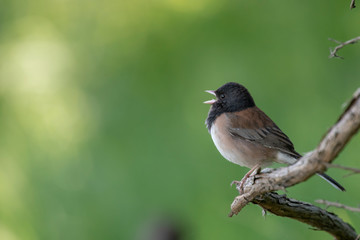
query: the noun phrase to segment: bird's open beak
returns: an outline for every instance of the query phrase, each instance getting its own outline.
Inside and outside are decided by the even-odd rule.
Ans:
[[[208,104],[213,104],[218,100],[214,99],[213,99],[211,100],[206,101],[203,103]],[[215,91],[211,90],[206,90],[205,92],[209,93],[215,96],[216,96]]]

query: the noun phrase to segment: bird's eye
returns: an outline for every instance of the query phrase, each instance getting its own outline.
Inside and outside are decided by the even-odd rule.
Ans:
[[[225,97],[224,93],[223,95],[222,93],[220,96],[220,99],[224,99]]]

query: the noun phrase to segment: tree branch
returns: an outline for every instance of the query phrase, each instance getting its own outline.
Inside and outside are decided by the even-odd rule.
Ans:
[[[345,239],[353,240],[358,236],[352,226],[344,222],[336,215],[311,204],[293,199],[288,198],[284,195],[279,195],[276,193],[268,193],[254,199],[253,203],[260,205],[264,209],[276,215],[291,218],[307,224],[312,226],[317,229],[325,231],[329,233],[337,239],[347,240]]]
[[[326,200],[319,199],[314,201],[320,204],[324,204],[327,207],[331,206],[339,208],[341,208],[354,212],[360,212],[360,208],[356,208],[345,205],[340,203],[327,201],[328,200]]]
[[[328,163],[327,165],[326,163],[327,168],[336,168],[346,170],[351,172],[351,173],[344,176],[344,177],[354,174],[358,174],[360,173],[360,169],[356,168],[349,167],[336,164],[332,164]]]
[[[332,50],[330,47],[330,53],[329,58],[333,58],[335,57],[343,59],[344,58],[338,55],[337,56],[337,51],[344,47],[345,46],[350,44],[354,44],[360,41],[360,36],[357,37],[352,39],[351,39],[345,42],[341,42],[331,38],[328,39],[331,41],[333,41],[340,45],[338,45]]]
[[[355,0],[352,0],[350,4],[350,10],[356,7],[355,2]]]
[[[351,138],[360,128],[360,87],[354,95],[348,106],[340,117],[335,125],[330,128],[316,149],[302,157],[297,163],[287,167],[276,169],[268,173],[262,173],[251,177],[244,183],[244,193],[236,197],[231,205],[230,217],[240,212],[242,208],[246,206],[250,202],[254,201],[256,197],[261,196],[264,198],[264,194],[274,191],[281,190],[299,183],[305,181],[316,173],[326,171],[326,163],[331,163],[337,156]],[[343,228],[342,231],[348,231],[347,229]],[[278,214],[281,216],[287,216],[285,215]],[[323,229],[322,230],[327,231],[327,229]],[[302,216],[298,216],[300,219]],[[340,236],[338,239],[342,239]]]

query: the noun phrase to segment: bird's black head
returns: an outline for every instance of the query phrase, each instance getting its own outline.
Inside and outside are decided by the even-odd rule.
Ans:
[[[212,124],[218,116],[222,114],[222,113],[239,111],[255,106],[255,103],[252,97],[248,91],[245,87],[237,83],[229,82],[219,88],[215,91],[206,91],[216,96],[216,99],[204,102],[212,105],[210,109],[206,123],[209,131],[210,131]]]

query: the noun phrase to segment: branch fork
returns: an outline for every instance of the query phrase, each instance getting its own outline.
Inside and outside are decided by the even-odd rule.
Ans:
[[[243,189],[243,194],[236,197],[231,205],[230,217],[238,214],[250,201],[263,207],[261,199],[265,199],[265,202],[277,202],[278,197],[271,192],[285,189],[306,180],[315,174],[326,170],[328,165],[333,161],[360,127],[360,88],[354,93],[353,97],[335,125],[330,128],[319,144],[318,147],[301,158],[294,164],[290,166],[269,171],[250,177],[245,183]],[[311,210],[321,211],[322,215],[326,213],[328,217],[328,221],[322,220],[322,226],[315,225],[311,222],[306,222],[306,218],[297,220],[305,222],[317,228],[328,232],[333,235],[337,239],[355,239],[357,235],[354,229],[349,225],[345,223],[335,215],[310,204],[305,205],[311,205]],[[283,203],[287,203],[297,201],[282,197]],[[334,220],[337,224],[337,231],[334,233]],[[274,214],[282,216],[282,210]],[[268,206],[263,209],[271,211],[270,207]],[[347,235],[340,235],[341,232],[347,232]],[[336,222],[331,216],[336,216]],[[338,231],[339,228],[344,231]]]

